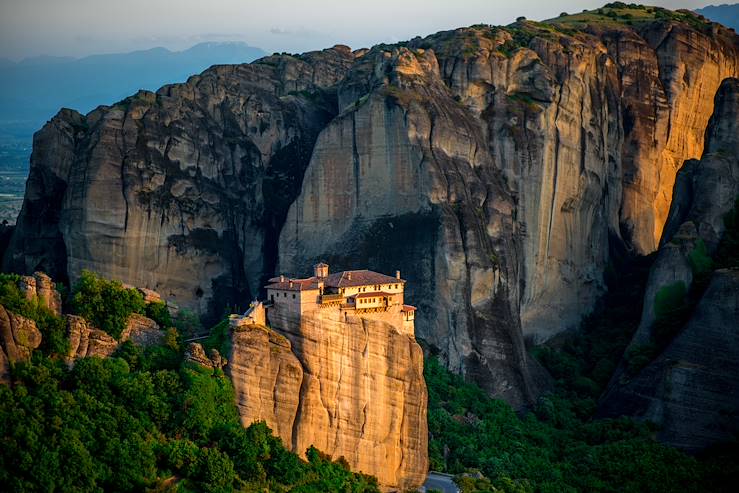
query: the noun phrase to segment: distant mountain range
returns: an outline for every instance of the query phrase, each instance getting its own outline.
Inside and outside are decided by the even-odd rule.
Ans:
[[[739,3],[733,4],[710,5],[700,9],[697,9],[696,12],[713,21],[718,22],[739,32]]]
[[[184,51],[174,52],[164,48],[156,48],[128,53],[97,55],[80,58],[42,56],[30,58],[17,62],[0,58],[0,137],[25,139],[38,129],[62,107],[69,107],[85,113],[101,104],[111,104],[141,89],[155,90],[166,83],[181,82],[213,65],[250,62],[265,55],[264,51],[241,42],[198,44]]]

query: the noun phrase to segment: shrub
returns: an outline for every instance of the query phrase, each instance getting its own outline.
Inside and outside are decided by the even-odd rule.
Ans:
[[[713,261],[708,253],[706,246],[702,239],[698,239],[694,248],[688,255],[688,259],[696,282],[700,284],[705,284],[713,270]]]
[[[684,303],[687,292],[686,284],[682,281],[678,281],[660,288],[655,295],[654,304],[655,314],[657,318],[668,316],[680,308]]]
[[[180,335],[185,339],[189,338],[199,333],[203,328],[199,318],[196,314],[189,310],[185,309],[180,309],[172,319],[174,327],[175,327]]]
[[[83,317],[118,340],[126,326],[128,318],[132,313],[144,313],[145,305],[143,297],[136,289],[127,289],[118,281],[104,279],[89,271],[83,271],[81,276],[75,284],[72,292],[71,303],[73,312]]]
[[[146,305],[146,316],[157,322],[161,328],[165,328],[172,327],[172,320],[168,309],[165,303],[160,301],[152,302]]]
[[[656,293],[654,304],[656,318],[652,326],[652,337],[653,341],[658,347],[662,347],[671,341],[678,332],[686,323],[690,313],[692,305],[687,298],[687,290],[685,284],[681,281],[663,287]]]
[[[200,452],[196,467],[198,471],[197,477],[204,492],[209,493],[232,492],[235,476],[233,461],[227,455],[216,448],[203,448]]]

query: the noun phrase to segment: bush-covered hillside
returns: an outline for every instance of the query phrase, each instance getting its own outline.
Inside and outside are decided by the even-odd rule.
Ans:
[[[16,286],[17,276],[3,275],[0,280],[0,304],[37,321],[45,338],[51,333],[60,340],[35,352],[30,363],[18,363],[12,371],[12,386],[0,385],[0,490],[14,492],[49,491],[120,491],[287,492],[378,492],[375,479],[351,472],[343,461],[332,462],[315,449],[307,451],[307,462],[287,450],[262,422],[245,429],[240,423],[230,380],[221,373],[184,361],[182,347],[175,329],[169,330],[165,346],[143,349],[129,342],[123,343],[114,358],[83,358],[69,370],[58,355],[67,350],[64,322],[22,297]],[[120,304],[108,304],[124,288],[90,275],[72,293],[74,307],[92,316],[118,325],[132,307],[128,290]],[[117,311],[115,318],[104,310],[108,305]]]
[[[545,492],[710,492],[732,491],[739,473],[736,450],[715,451],[708,457],[692,457],[654,441],[650,427],[628,419],[608,420],[591,420],[581,398],[562,391],[542,400],[534,412],[519,417],[504,401],[490,399],[481,389],[448,372],[434,358],[426,362],[426,377],[429,393],[430,462],[433,469],[456,474],[471,470],[481,471],[485,478],[458,478],[464,492],[507,492],[512,493]]]

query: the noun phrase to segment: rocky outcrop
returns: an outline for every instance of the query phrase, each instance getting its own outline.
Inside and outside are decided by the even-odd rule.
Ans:
[[[658,342],[654,360],[635,375],[628,375],[625,363],[616,372],[600,404],[599,413],[603,416],[630,415],[654,421],[661,426],[660,440],[685,449],[701,449],[716,442],[729,440],[739,427],[735,419],[739,408],[739,387],[736,382],[739,335],[737,329],[739,274],[734,270],[716,271],[685,327],[677,327],[677,334],[672,341],[659,342],[654,331],[657,294],[680,282],[693,299],[701,294],[695,280],[710,274],[710,255],[714,255],[725,230],[724,216],[732,209],[739,194],[739,79],[726,79],[716,97],[715,111],[706,134],[706,150],[701,160],[689,160],[679,172],[674,190],[674,197],[658,254],[649,276],[640,324],[630,344],[631,350]]]
[[[408,301],[420,307],[416,334],[436,349],[447,365],[518,407],[530,404],[541,388],[536,365],[527,358],[523,339],[540,341],[577,324],[604,291],[603,274],[613,247],[646,254],[657,247],[677,172],[684,160],[703,154],[705,130],[721,80],[737,75],[737,34],[703,20],[656,19],[633,26],[613,21],[577,26],[561,19],[545,25],[525,21],[503,28],[476,26],[354,52],[343,46],[298,56],[271,56],[249,65],[215,67],[181,84],[137,95],[84,116],[64,109],[36,135],[25,202],[4,265],[24,273],[40,268],[74,278],[83,267],[158,291],[179,305],[203,313],[256,298],[262,280],[274,274],[276,267],[298,273],[321,258],[340,268],[364,267],[391,272],[400,266],[413,286]]]
[[[739,286],[739,270],[719,270],[714,273],[708,288],[687,325],[660,355],[635,377],[620,385],[612,387],[601,404],[599,414],[604,417],[633,416],[652,421],[659,426],[658,440],[693,452],[717,443],[734,441],[739,430],[739,389],[736,384],[739,373]]]
[[[121,342],[129,340],[135,344],[146,347],[162,344],[164,337],[164,332],[155,321],[139,314],[134,313],[129,316],[126,327],[122,332],[120,338]]]
[[[19,287],[21,291],[28,300],[36,302],[42,307],[48,309],[54,316],[61,316],[62,310],[62,304],[61,295],[56,289],[55,284],[49,276],[42,272],[36,272],[31,276],[21,276]]]
[[[9,383],[10,365],[20,362],[29,361],[33,350],[41,344],[42,336],[34,321],[6,310],[1,304],[0,307],[0,385]]]
[[[164,333],[153,320],[138,314],[130,314],[126,327],[121,334],[119,341],[104,331],[97,328],[84,318],[74,315],[66,315],[67,331],[70,343],[70,347],[65,360],[69,364],[73,364],[75,360],[86,357],[107,357],[112,355],[118,348],[121,343],[128,340],[142,347],[146,347],[163,344]]]
[[[232,332],[232,349],[226,369],[233,381],[242,422],[246,425],[256,420],[264,420],[296,453],[303,454],[312,445],[334,458],[345,457],[352,469],[376,476],[383,487],[404,490],[418,487],[425,479],[428,467],[427,458],[426,389],[423,377],[423,357],[421,349],[412,336],[402,334],[391,323],[343,314],[338,309],[323,311],[321,316],[304,316],[301,320],[273,330],[260,326],[241,326]]]
[[[73,315],[66,315],[67,331],[70,343],[69,351],[65,359],[68,364],[73,364],[75,360],[87,357],[99,357],[104,358],[113,354],[118,347],[118,341],[114,338],[105,332],[92,326],[88,321],[81,317]]]
[[[190,342],[184,354],[185,361],[213,370],[220,370],[229,362],[223,358],[217,350],[212,348],[208,357],[201,343]]]

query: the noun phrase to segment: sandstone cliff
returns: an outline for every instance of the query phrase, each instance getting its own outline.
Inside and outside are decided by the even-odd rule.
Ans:
[[[423,353],[413,337],[400,333],[398,328],[388,321],[368,319],[328,309],[320,315],[289,321],[282,314],[275,317],[286,322],[274,330],[254,325],[237,327],[231,334],[232,349],[225,369],[233,381],[242,422],[247,425],[256,420],[264,420],[283,441],[297,453],[302,454],[312,445],[334,458],[345,457],[352,469],[376,476],[383,487],[404,490],[421,486],[428,471],[426,407],[427,398],[423,372]]]
[[[737,75],[738,38],[734,32],[687,15],[633,23],[605,20],[577,23],[564,18],[545,24],[523,22],[503,28],[476,26],[354,52],[343,46],[298,56],[272,56],[249,65],[213,68],[180,84],[137,95],[84,116],[65,109],[36,134],[25,203],[4,264],[24,273],[43,267],[60,276],[76,276],[83,267],[158,291],[181,306],[220,314],[224,303],[235,305],[256,297],[262,280],[280,269],[297,273],[321,257],[339,268],[402,269],[410,282],[409,301],[420,307],[416,334],[438,350],[449,367],[481,383],[487,390],[517,406],[528,404],[538,392],[537,368],[526,356],[523,339],[543,340],[577,323],[604,290],[603,275],[612,247],[647,253],[657,248],[677,170],[684,160],[702,155],[705,130],[721,80]]]
[[[101,107],[85,116],[64,109],[36,134],[24,206],[5,266],[20,271],[42,269],[59,279],[76,278],[85,268],[129,284],[159,291],[170,301],[205,312],[210,301],[219,300],[218,310],[253,297],[259,288],[262,275],[274,267],[274,243],[287,207],[297,192],[315,137],[333,112],[329,87],[341,78],[354,57],[348,49],[340,47],[300,57],[274,56],[252,65],[215,67],[183,84],[162,87],[157,93],[141,92],[110,107]]]
[[[671,208],[659,251],[648,280],[641,322],[630,346],[633,350],[654,343],[659,351],[647,366],[634,375],[627,373],[625,364],[616,372],[600,405],[599,413],[603,416],[629,415],[651,420],[660,425],[660,440],[687,449],[700,449],[718,442],[731,440],[738,429],[734,418],[739,411],[738,361],[739,335],[737,320],[739,316],[739,271],[722,269],[713,273],[705,293],[700,293],[701,287],[695,280],[708,275],[699,261],[715,252],[725,230],[724,217],[732,208],[739,193],[739,79],[727,79],[722,85],[716,99],[716,108],[707,131],[705,153],[699,161],[688,161],[679,172]],[[655,332],[657,294],[675,283],[683,283],[689,297],[702,296],[690,318],[673,339],[664,344]]]

